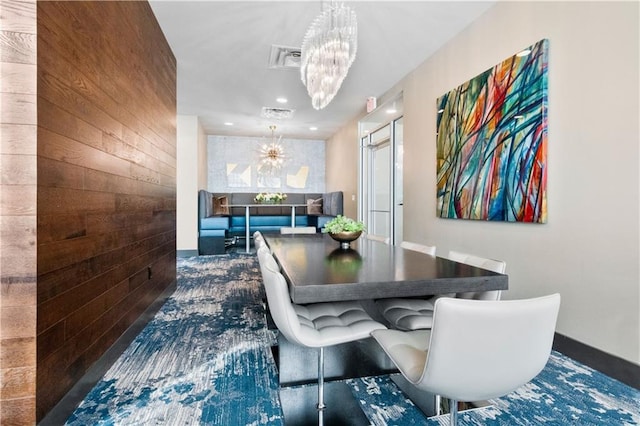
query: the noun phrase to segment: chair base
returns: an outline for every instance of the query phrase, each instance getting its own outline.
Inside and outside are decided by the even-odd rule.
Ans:
[[[435,397],[437,396],[417,388],[411,383],[401,374],[394,374],[389,377],[398,387],[416,406],[426,417],[431,417],[442,413],[437,404],[436,400],[441,399]]]
[[[326,407],[323,411],[324,424],[334,426],[348,425],[359,426],[367,426],[371,424],[353,396],[351,388],[343,382],[324,382],[325,401]],[[318,425],[317,397],[317,385],[306,385],[280,389],[280,396],[284,417],[285,426],[297,426]]]
[[[419,389],[412,384],[401,374],[393,374],[389,377],[396,385],[416,406],[425,416],[430,417],[450,413],[450,400],[438,396]],[[460,403],[461,407],[459,412],[471,409],[488,406],[490,405],[488,401],[478,401],[476,402],[470,402]]]
[[[324,348],[324,372],[325,382],[350,378],[362,377],[393,373],[398,373],[397,369],[377,343],[371,337],[363,340],[328,347]],[[277,364],[279,375],[279,383],[281,387],[285,387],[306,384],[317,384],[318,376],[317,365],[318,349],[312,348],[306,348],[291,343],[279,333],[278,336],[278,346],[272,348]],[[313,401],[317,402],[317,396]]]

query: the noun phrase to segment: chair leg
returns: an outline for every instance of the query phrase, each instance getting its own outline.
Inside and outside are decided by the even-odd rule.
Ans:
[[[435,415],[441,415],[443,412],[441,405],[441,396],[436,394],[435,396],[434,394],[434,401]]]
[[[449,399],[449,403],[450,407],[449,406],[450,412],[450,424],[451,426],[455,426],[457,425],[458,417],[458,401],[453,399]]]
[[[318,356],[318,402],[317,406],[318,414],[318,425],[321,426],[323,425],[323,411],[326,406],[324,403],[324,348],[320,346]]]

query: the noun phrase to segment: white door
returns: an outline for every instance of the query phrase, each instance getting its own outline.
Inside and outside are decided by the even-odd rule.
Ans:
[[[358,215],[359,219],[365,222],[368,233],[377,235],[385,238],[389,237],[392,244],[399,244],[403,238],[403,135],[402,94],[393,100],[382,106],[359,122],[360,142],[360,169],[358,187],[359,192]]]
[[[383,237],[392,237],[392,208],[393,204],[392,191],[392,154],[390,132],[390,124],[371,134],[369,148],[370,156],[369,195],[369,212],[367,223],[368,232]]]

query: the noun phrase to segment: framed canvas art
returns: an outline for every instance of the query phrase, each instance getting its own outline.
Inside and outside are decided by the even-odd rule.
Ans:
[[[547,106],[548,40],[543,39],[445,94],[437,99],[437,213],[439,217],[496,221],[545,223],[547,215],[546,203],[547,169],[546,153],[547,135]]]

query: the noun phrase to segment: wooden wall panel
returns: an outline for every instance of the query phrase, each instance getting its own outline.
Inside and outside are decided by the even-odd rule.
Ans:
[[[37,188],[36,165],[36,121],[36,1],[0,1],[0,236],[0,424],[4,426],[15,425],[34,425],[36,418],[36,262],[36,196]]]
[[[176,62],[147,2],[38,2],[37,111],[38,115],[37,178],[37,304],[37,417],[41,418],[76,382],[105,351],[175,279]]]

